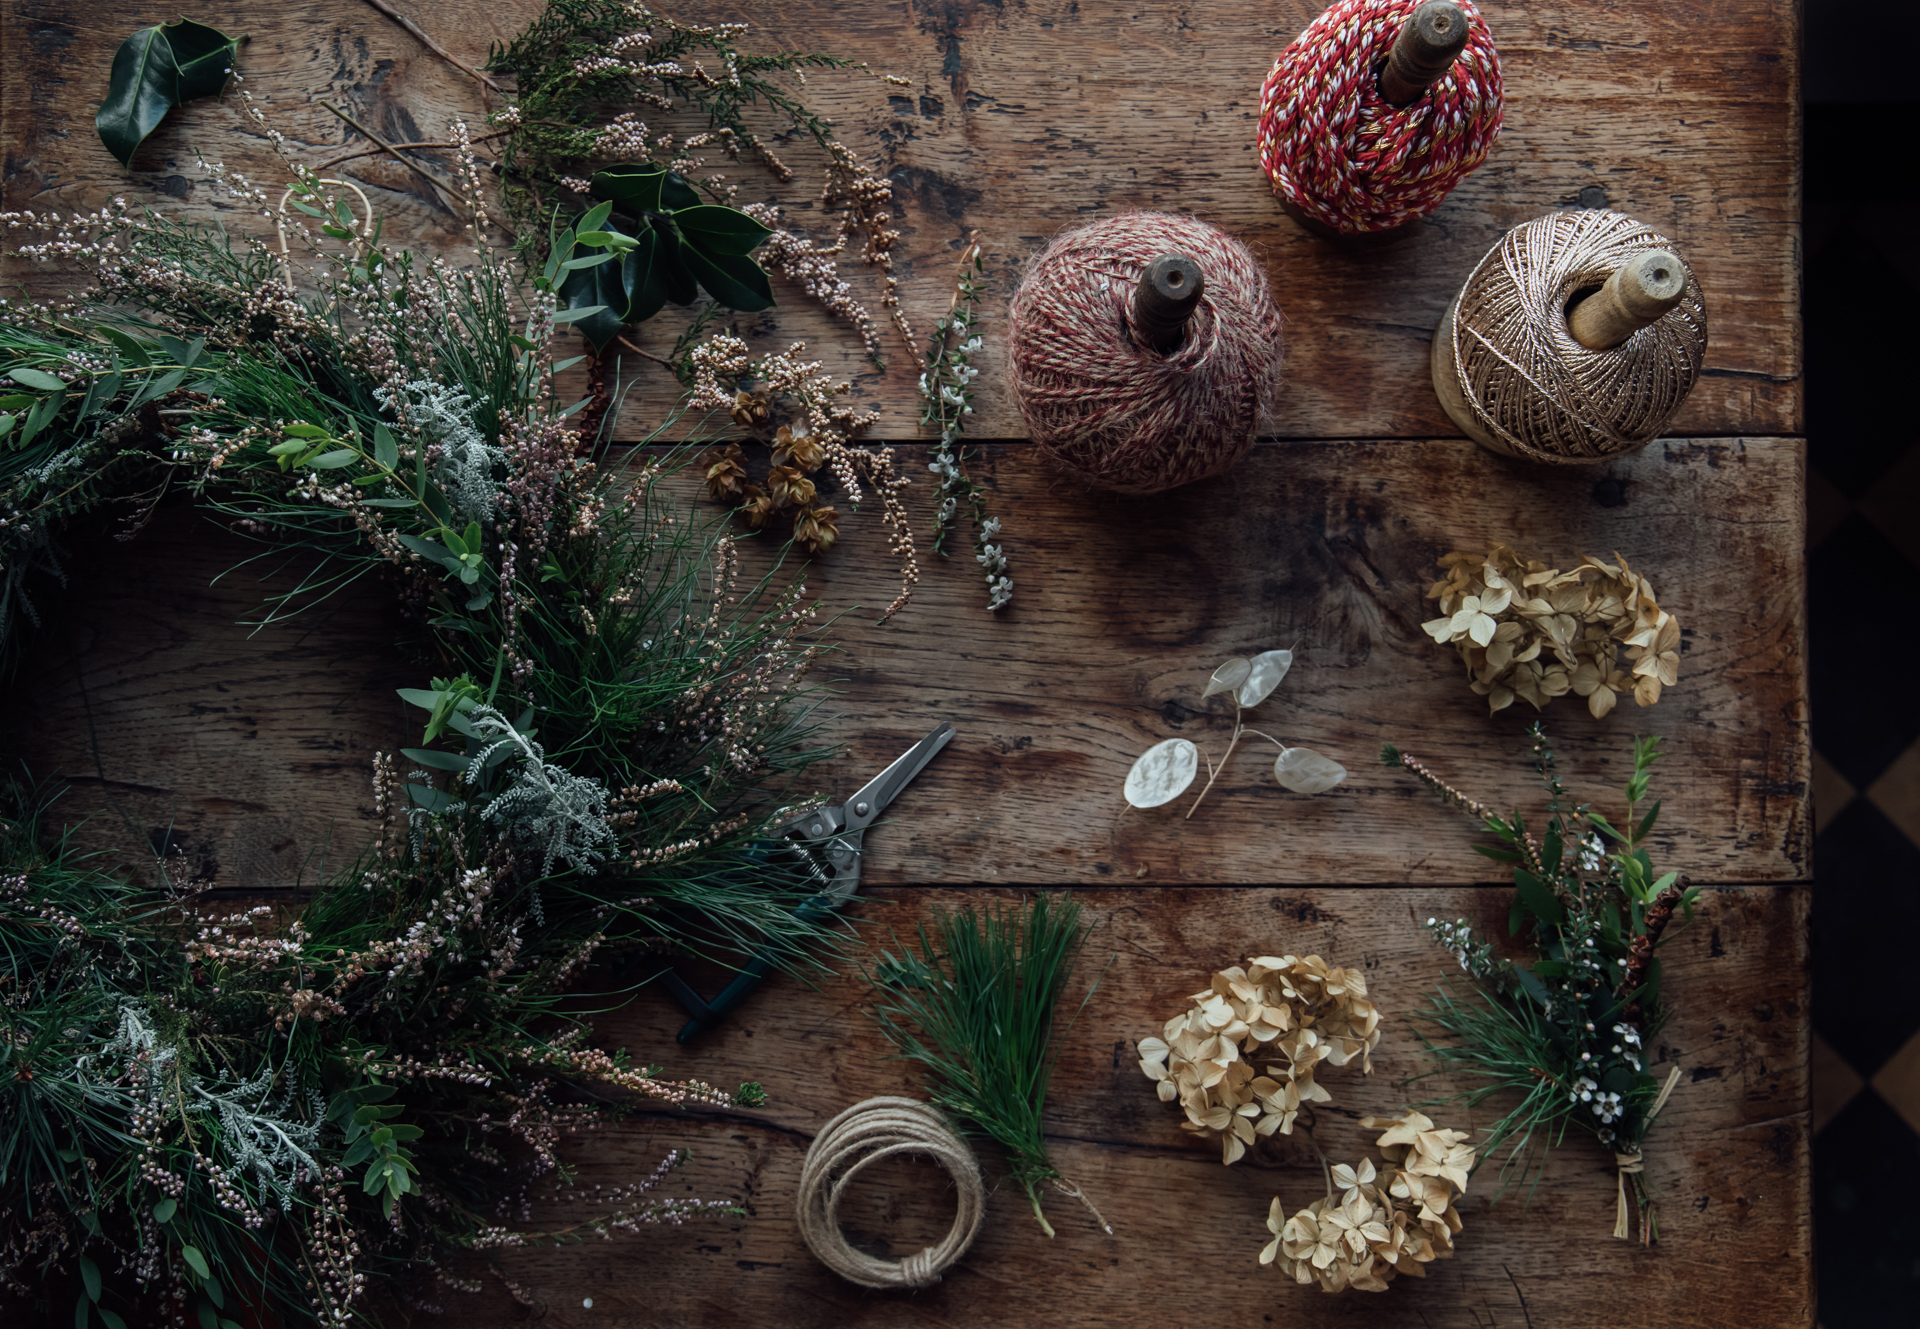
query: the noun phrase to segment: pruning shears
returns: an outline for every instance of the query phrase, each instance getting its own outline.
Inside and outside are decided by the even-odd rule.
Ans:
[[[812,923],[841,909],[859,889],[864,834],[903,789],[947,744],[957,731],[944,721],[844,802],[805,812],[771,828],[756,854],[770,860],[781,855],[798,861],[803,869],[821,888],[793,911],[797,919]],[[676,1037],[683,1044],[715,1025],[744,998],[758,981],[777,968],[789,948],[777,942],[757,951],[722,992],[709,1003],[671,969],[658,976],[692,1017]]]

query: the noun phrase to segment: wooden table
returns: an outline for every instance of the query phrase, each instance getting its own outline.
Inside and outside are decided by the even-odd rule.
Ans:
[[[922,328],[946,306],[955,250],[980,227],[993,290],[975,438],[1014,563],[1015,605],[990,617],[969,563],[929,567],[911,610],[876,628],[893,583],[874,513],[850,520],[844,546],[808,577],[823,605],[851,611],[821,676],[842,688],[825,790],[848,788],[942,718],[960,733],[871,839],[864,917],[885,934],[992,886],[1075,886],[1099,920],[1094,949],[1117,957],[1071,1037],[1050,1106],[1055,1156],[1115,1223],[1109,1238],[1061,1199],[1047,1243],[1003,1186],[973,1252],[938,1287],[911,1297],[864,1293],[809,1258],[791,1218],[798,1163],[818,1125],[859,1097],[919,1088],[875,1038],[854,982],[774,986],[691,1052],[672,1043],[679,1014],[655,993],[602,1020],[601,1036],[681,1074],[766,1081],[773,1103],[759,1112],[653,1114],[575,1148],[587,1183],[626,1181],[670,1147],[694,1147],[674,1192],[740,1199],[748,1214],[606,1245],[501,1253],[495,1262],[555,1324],[1079,1324],[1309,1322],[1436,1326],[1809,1325],[1813,1322],[1806,1070],[1809,819],[1803,600],[1796,32],[1792,8],[1756,2],[1488,5],[1508,84],[1508,128],[1493,158],[1401,247],[1349,254],[1307,237],[1271,201],[1252,148],[1260,78],[1316,4],[795,1],[727,6],[772,44],[827,48],[913,82],[815,78],[812,93],[896,184],[906,308]],[[1651,1139],[1646,1176],[1662,1207],[1663,1242],[1651,1251],[1611,1239],[1613,1170],[1589,1142],[1569,1143],[1530,1205],[1476,1181],[1457,1258],[1379,1298],[1297,1289],[1254,1263],[1271,1195],[1297,1208],[1320,1191],[1310,1150],[1287,1140],[1225,1170],[1149,1092],[1131,1051],[1213,969],[1254,953],[1295,950],[1363,968],[1388,1016],[1411,1009],[1450,963],[1415,925],[1435,913],[1495,924],[1506,901],[1459,821],[1373,757],[1391,739],[1487,801],[1533,807],[1516,713],[1490,717],[1418,626],[1435,557],[1503,537],[1552,562],[1619,550],[1649,574],[1685,628],[1681,682],[1657,708],[1594,721],[1570,698],[1547,716],[1579,795],[1614,800],[1635,732],[1666,737],[1658,859],[1710,885],[1700,918],[1673,943],[1667,988],[1680,1008],[1656,1052],[1687,1072]],[[259,891],[310,883],[367,837],[367,758],[409,732],[391,688],[419,681],[387,648],[390,612],[375,595],[252,637],[233,627],[264,590],[252,578],[207,583],[247,548],[176,517],[131,546],[80,550],[68,610],[5,703],[7,745],[71,784],[101,846],[169,845],[222,884]],[[1289,385],[1263,444],[1232,475],[1147,501],[1083,494],[1036,463],[1003,388],[1004,304],[1028,255],[1060,226],[1130,206],[1190,210],[1235,232],[1262,256],[1289,324]],[[1426,379],[1431,328],[1467,270],[1506,228],[1558,206],[1622,209],[1673,237],[1706,288],[1713,331],[1706,372],[1666,440],[1600,468],[1548,470],[1497,459],[1455,436]],[[344,137],[326,98],[399,140],[436,137],[454,114],[478,118],[471,87],[381,14],[351,0],[285,5],[14,0],[0,26],[6,206],[79,209],[121,193],[199,219],[229,212],[194,168],[189,142],[264,181],[279,176],[234,109],[206,104],[160,131],[129,177],[99,147],[90,119],[113,47],[129,30],[179,13],[253,34],[241,66],[282,132],[317,159]],[[1298,642],[1300,662],[1262,714],[1281,736],[1338,756],[1353,776],[1319,800],[1281,793],[1252,755],[1237,760],[1197,817],[1123,811],[1119,783],[1139,750],[1177,734],[1219,751],[1231,720],[1200,692],[1220,658]],[[841,331],[795,300],[753,331],[757,345],[798,339],[846,373],[891,440],[916,436],[911,359],[876,375]],[[1370,1080],[1342,1076],[1320,1142],[1338,1159],[1364,1148],[1357,1118],[1424,1095],[1402,1081],[1424,1066],[1405,1024],[1393,1025]],[[946,1226],[940,1178],[904,1164],[859,1200],[848,1227],[903,1254]],[[389,210],[388,234],[448,247],[456,224],[396,163],[368,157],[346,168]],[[533,0],[401,6],[468,61],[524,23]],[[442,1298],[476,1326],[527,1315],[490,1279],[485,1296]],[[636,437],[669,394],[646,383],[621,428]],[[911,509],[925,531],[932,507],[923,483]],[[804,220],[811,187],[782,198]]]

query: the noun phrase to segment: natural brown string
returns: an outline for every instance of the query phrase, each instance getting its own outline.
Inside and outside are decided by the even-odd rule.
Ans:
[[[984,1218],[985,1191],[973,1152],[932,1106],[905,1097],[875,1097],[844,1110],[821,1130],[806,1154],[799,1191],[798,1218],[804,1240],[821,1263],[848,1280],[870,1288],[922,1288],[934,1284],[972,1245]],[[898,1261],[882,1260],[851,1247],[840,1228],[837,1215],[842,1194],[862,1169],[885,1158],[902,1153],[926,1154],[940,1163],[953,1178],[959,1198],[953,1227],[940,1243]]]
[[[1624,1240],[1630,1238],[1630,1206],[1627,1192],[1629,1176],[1641,1174],[1644,1170],[1642,1155],[1637,1151],[1629,1153],[1615,1153],[1614,1158],[1617,1169],[1617,1199],[1615,1237]],[[1672,1069],[1656,1101],[1647,1114],[1646,1121],[1649,1125],[1664,1106],[1679,1080],[1681,1070],[1677,1064]]]
[[[1440,333],[1450,336],[1457,385],[1476,421],[1495,447],[1536,461],[1586,463],[1635,451],[1662,432],[1700,376],[1709,334],[1701,289],[1689,269],[1683,297],[1672,310],[1615,348],[1587,350],[1571,335],[1567,311],[1575,296],[1599,287],[1612,272],[1646,250],[1674,248],[1664,236],[1625,215],[1601,210],[1568,210],[1552,214],[1507,233],[1469,277]]]
[[[1152,494],[1221,473],[1246,454],[1276,392],[1282,353],[1281,318],[1260,265],[1243,245],[1204,221],[1170,214],[1139,212],[1109,218],[1057,236],[1031,263],[1009,309],[1009,376],[1032,440],[1050,463],[1097,486],[1125,493]],[[1188,255],[1200,268],[1206,286],[1178,348],[1164,355],[1153,350],[1132,326],[1132,299],[1142,271],[1168,251]]]

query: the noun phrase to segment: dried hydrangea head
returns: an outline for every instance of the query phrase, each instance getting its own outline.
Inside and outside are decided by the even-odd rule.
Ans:
[[[1317,1284],[1325,1291],[1385,1291],[1393,1278],[1401,1274],[1425,1277],[1425,1264],[1454,1254],[1453,1238],[1462,1226],[1453,1198],[1464,1191],[1475,1158],[1465,1132],[1441,1130],[1420,1113],[1410,1112],[1399,1118],[1363,1118],[1364,1127],[1384,1130],[1377,1142],[1388,1165],[1377,1172],[1371,1159],[1330,1168],[1327,1195],[1288,1217],[1278,1197],[1272,1201],[1266,1224],[1272,1238],[1258,1255],[1261,1264],[1276,1264],[1299,1284]]]
[[[1191,1008],[1166,1022],[1162,1037],[1139,1040],[1140,1068],[1155,1083],[1160,1100],[1179,1103],[1187,1116],[1183,1129],[1220,1142],[1223,1164],[1237,1162],[1258,1136],[1290,1133],[1303,1103],[1330,1101],[1331,1096],[1315,1079],[1316,1067],[1323,1061],[1339,1067],[1358,1059],[1364,1073],[1371,1073],[1370,1055],[1380,1038],[1380,1017],[1360,972],[1328,965],[1320,956],[1258,957],[1213,975],[1208,989],[1190,996]]]
[[[1586,699],[1591,715],[1607,716],[1622,693],[1631,692],[1640,706],[1653,705],[1678,676],[1680,629],[1672,615],[1659,607],[1651,584],[1616,553],[1613,565],[1588,556],[1567,573],[1519,556],[1511,547],[1497,543],[1485,556],[1455,551],[1439,560],[1445,575],[1428,590],[1426,598],[1438,600],[1442,615],[1421,625],[1438,643],[1455,645],[1466,663],[1471,687],[1497,712],[1520,699],[1538,708],[1569,691]]]

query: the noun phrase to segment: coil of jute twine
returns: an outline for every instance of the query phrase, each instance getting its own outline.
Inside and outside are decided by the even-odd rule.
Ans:
[[[798,1218],[803,1237],[813,1254],[833,1272],[870,1289],[923,1288],[939,1282],[943,1272],[963,1256],[976,1237],[984,1218],[985,1194],[977,1162],[972,1150],[931,1106],[907,1097],[876,1097],[850,1107],[831,1120],[818,1134],[805,1157],[799,1191]],[[844,1191],[863,1169],[888,1157],[908,1153],[932,1156],[952,1176],[959,1199],[952,1229],[940,1243],[898,1261],[881,1259],[852,1248],[838,1225],[838,1207]]]
[[[1499,60],[1490,32],[1471,0],[1337,0],[1281,53],[1263,86],[1257,143],[1263,167],[1278,197],[1310,225],[1349,235],[1383,232],[1405,225],[1436,209],[1454,186],[1487,158],[1503,123],[1503,88]]]
[[[1278,391],[1283,322],[1262,269],[1245,246],[1209,224],[1186,216],[1138,211],[1059,234],[1030,264],[1009,308],[1010,378],[1030,436],[1051,464],[1093,485],[1123,493],[1151,494],[1220,474],[1246,454]]]
[[[1471,437],[1490,450],[1548,463],[1583,464],[1633,452],[1661,433],[1699,377],[1709,336],[1703,295],[1692,273],[1664,236],[1628,216],[1600,209],[1556,212],[1512,230],[1483,258],[1443,316],[1432,346],[1434,387],[1451,419]]]

